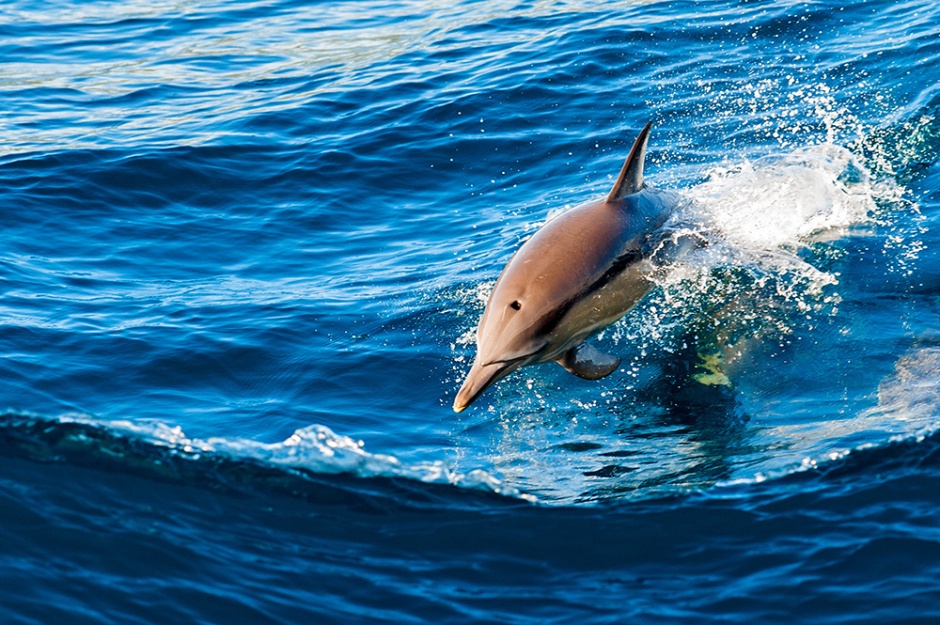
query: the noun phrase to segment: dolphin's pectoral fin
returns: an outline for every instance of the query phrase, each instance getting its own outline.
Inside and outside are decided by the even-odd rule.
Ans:
[[[585,379],[594,380],[602,378],[612,373],[619,366],[621,358],[601,352],[585,342],[582,343],[568,350],[560,357],[556,361],[567,370],[577,376]]]

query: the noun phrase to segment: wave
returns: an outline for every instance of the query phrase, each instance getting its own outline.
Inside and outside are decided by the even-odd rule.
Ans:
[[[194,447],[173,428],[95,422],[85,417],[50,418],[8,413],[0,417],[0,494],[5,508],[0,527],[6,546],[0,560],[7,589],[0,616],[29,614],[36,623],[68,620],[64,610],[102,610],[139,623],[186,619],[202,622],[397,622],[405,612],[415,622],[512,621],[521,610],[561,622],[608,623],[626,619],[636,622],[701,622],[730,612],[791,614],[795,597],[801,598],[800,614],[858,614],[902,596],[905,609],[924,615],[936,615],[935,591],[937,478],[940,474],[940,437],[934,434],[889,442],[766,481],[730,484],[685,496],[587,506],[532,505],[484,491],[373,473],[320,473],[297,463],[267,460],[228,441]],[[332,451],[343,437],[318,437]],[[144,609],[154,617],[130,617]]]
[[[465,473],[452,470],[442,461],[406,465],[393,456],[366,452],[362,441],[339,435],[320,424],[300,429],[282,443],[268,444],[240,439],[212,438],[204,440],[187,437],[179,426],[169,426],[163,423],[134,423],[126,421],[101,421],[82,415],[51,417],[7,411],[0,417],[0,453],[46,463],[60,463],[139,475],[146,478],[205,487],[214,490],[256,494],[277,493],[307,498],[318,495],[326,485],[353,493],[358,492],[371,480],[385,483],[390,490],[369,492],[406,503],[424,501],[429,493],[446,493],[441,487],[455,487],[459,490],[501,496],[509,500],[532,502],[536,498],[509,486],[484,470],[472,470]],[[468,499],[447,498],[451,503],[476,501],[471,494]]]
[[[494,508],[517,504],[544,506],[551,503],[519,490],[484,470],[455,472],[442,461],[406,465],[393,456],[366,452],[362,441],[339,435],[321,424],[303,428],[281,443],[269,444],[240,439],[212,438],[205,440],[189,438],[179,428],[160,423],[133,423],[125,421],[100,421],[84,415],[43,416],[9,411],[0,416],[0,456],[23,458],[45,464],[63,464],[227,493],[262,496],[283,495],[321,503],[328,492],[334,500],[391,508],[431,507],[441,509]],[[647,497],[621,501],[609,500],[599,505],[629,511],[632,505],[653,505],[658,500],[674,503],[677,497],[688,499],[738,497],[742,486],[789,484],[791,480],[842,478],[847,474],[881,475],[892,468],[917,467],[940,456],[940,432],[935,428],[924,428],[912,434],[892,436],[881,444],[864,443],[857,448],[831,452],[820,458],[805,458],[802,462],[775,471],[723,482],[682,495],[652,490]],[[552,505],[547,507],[591,508],[597,505]],[[863,482],[866,475],[856,475]]]

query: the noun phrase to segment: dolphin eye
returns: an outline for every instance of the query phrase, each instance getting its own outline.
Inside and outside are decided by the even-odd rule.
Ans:
[[[511,309],[517,310],[517,311],[521,309],[521,304],[517,299],[510,304]]]

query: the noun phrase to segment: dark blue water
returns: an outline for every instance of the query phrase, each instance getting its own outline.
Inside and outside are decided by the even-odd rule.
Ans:
[[[848,2],[329,2],[14,2],[0,7],[0,354],[0,621],[7,623],[586,623],[663,622],[934,623],[940,617],[940,6],[931,0]],[[646,182],[683,196],[669,225],[705,244],[660,266],[649,296],[595,342],[623,359],[620,370],[599,382],[580,381],[552,363],[526,368],[506,378],[458,416],[449,407],[474,354],[474,330],[489,290],[513,250],[553,214],[607,192],[638,130],[652,119]]]

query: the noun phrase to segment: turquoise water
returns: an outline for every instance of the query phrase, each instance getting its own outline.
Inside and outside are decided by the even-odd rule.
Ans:
[[[938,506],[940,395],[940,237],[940,9],[932,2],[308,3],[272,2],[12,2],[0,9],[0,229],[0,466],[0,616],[9,623],[577,622],[933,622],[940,616]],[[652,120],[646,181],[682,196],[669,225],[703,244],[658,268],[650,295],[594,342],[623,360],[618,372],[586,382],[549,363],[507,376],[459,416],[449,408],[474,354],[474,331],[490,288],[514,250],[553,215],[608,192],[636,133]]]

